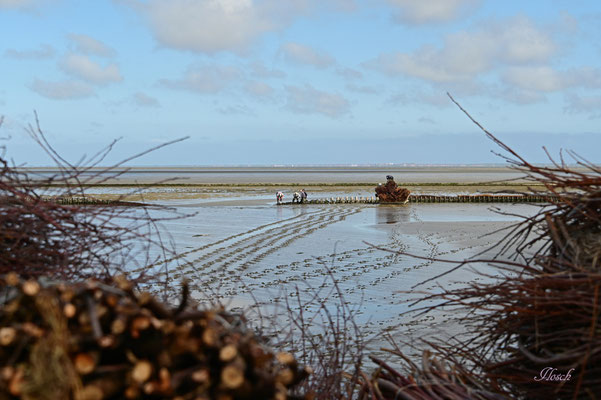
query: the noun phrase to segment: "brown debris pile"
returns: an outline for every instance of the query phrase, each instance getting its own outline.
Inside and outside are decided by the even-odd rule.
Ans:
[[[403,203],[407,202],[410,194],[410,192],[408,189],[399,187],[391,176],[388,176],[386,184],[382,185],[378,185],[375,190],[376,195],[379,199],[380,202],[387,202],[385,203],[396,202]]]
[[[287,399],[289,391],[311,373],[309,367],[301,368],[290,353],[274,353],[264,346],[256,335],[248,329],[241,318],[222,311],[202,311],[186,307],[187,291],[185,286],[182,303],[177,309],[171,309],[160,303],[147,293],[135,293],[126,279],[116,279],[117,288],[92,281],[80,284],[47,284],[34,280],[21,281],[14,273],[3,277],[1,287],[3,303],[0,310],[0,399],[63,399],[86,400],[115,399]]]

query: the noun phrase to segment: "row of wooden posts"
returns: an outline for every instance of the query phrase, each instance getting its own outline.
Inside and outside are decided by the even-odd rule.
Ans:
[[[408,203],[521,203],[525,202],[544,203],[553,201],[552,196],[542,195],[523,195],[501,194],[503,195],[491,194],[461,195],[415,195],[413,194],[409,196]],[[335,197],[309,200],[304,203],[309,204],[344,204],[349,203],[358,204],[380,204],[379,199],[375,197]],[[288,202],[283,204],[289,205],[294,203]]]
[[[117,200],[107,199],[100,199],[88,197],[42,197],[43,200],[48,201],[52,201],[58,204],[63,205],[72,206],[89,205],[112,206],[141,206],[145,205],[144,203],[128,201]]]
[[[527,202],[542,203],[547,203],[553,201],[553,196],[528,194],[529,195],[496,194],[456,195],[435,195],[411,194],[408,199],[407,203],[523,203]],[[307,200],[303,203],[308,204],[379,204],[380,202],[376,196],[366,197],[350,197],[335,197]],[[72,197],[70,198],[58,198],[54,199],[57,203],[67,205],[85,205],[89,204],[104,205],[138,205],[138,203],[109,200],[92,199],[83,197]],[[298,204],[299,203],[285,202],[284,205]]]

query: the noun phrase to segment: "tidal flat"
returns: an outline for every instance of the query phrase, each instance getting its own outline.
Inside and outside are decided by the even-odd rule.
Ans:
[[[366,338],[376,337],[374,348],[385,345],[380,333],[388,332],[408,343],[431,337],[448,338],[461,333],[463,327],[453,323],[458,314],[452,310],[420,315],[409,312],[429,303],[417,304],[412,303],[427,293],[451,287],[494,279],[496,272],[487,263],[474,263],[443,276],[437,277],[454,267],[452,263],[412,257],[404,253],[426,258],[461,261],[472,257],[491,258],[497,254],[494,246],[507,232],[503,230],[520,221],[519,215],[533,215],[541,206],[536,204],[409,204],[404,205],[356,204],[276,206],[275,190],[282,190],[289,199],[293,191],[306,187],[310,198],[346,196],[372,196],[374,186],[303,183],[294,185],[235,183],[219,186],[199,182],[194,185],[146,186],[136,187],[127,185],[90,187],[87,191],[89,195],[102,198],[124,198],[168,207],[187,217],[163,221],[158,225],[162,235],[173,243],[177,256],[151,268],[167,279],[175,289],[184,278],[190,282],[193,298],[200,303],[218,301],[234,311],[256,311],[257,304],[267,313],[277,313],[278,307],[284,307],[286,299],[299,297],[306,303],[317,295],[334,309],[341,300],[355,312],[355,319]],[[447,181],[408,186],[415,193],[448,194],[528,190],[524,183],[481,183],[462,182],[453,174],[445,176]],[[151,216],[165,217],[168,212],[150,207]],[[318,309],[317,304],[305,304],[307,314]]]

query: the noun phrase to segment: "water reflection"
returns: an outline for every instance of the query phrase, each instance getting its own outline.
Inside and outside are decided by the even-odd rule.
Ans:
[[[307,207],[303,206],[293,206],[289,207],[285,206],[276,206],[276,219],[279,220],[290,218],[290,211],[292,211],[292,217],[298,217],[310,213],[307,211]]]
[[[307,214],[307,212],[306,207],[302,206],[296,206],[298,207],[293,207],[294,212],[294,216],[298,216]]]
[[[376,208],[376,224],[387,224],[406,223],[410,222],[410,209],[408,205],[378,205]]]

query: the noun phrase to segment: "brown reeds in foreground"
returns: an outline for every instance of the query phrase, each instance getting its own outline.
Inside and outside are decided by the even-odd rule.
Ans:
[[[426,298],[444,300],[431,308],[452,307],[465,311],[459,322],[468,328],[466,338],[450,346],[433,346],[433,354],[425,356],[421,367],[408,363],[409,369],[401,373],[375,360],[380,367],[370,381],[364,382],[364,389],[377,399],[480,399],[485,398],[564,399],[601,399],[601,168],[570,152],[568,154],[578,167],[570,167],[561,156],[559,163],[550,157],[551,166],[532,165],[487,131],[456,103],[488,136],[509,155],[503,155],[514,169],[523,173],[530,182],[544,185],[548,194],[554,194],[555,201],[511,228],[499,247],[498,257],[493,260],[471,260],[459,262],[451,271],[470,263],[485,261],[498,268],[499,273],[490,284],[473,283],[466,287],[441,291]],[[393,353],[403,356],[397,349]]]
[[[91,157],[74,164],[68,162],[57,153],[48,142],[39,126],[36,114],[36,125],[28,128],[28,133],[55,164],[56,174],[39,176],[10,165],[4,156],[0,156],[0,256],[0,274],[14,272],[24,277],[48,276],[59,279],[82,279],[90,277],[108,279],[118,273],[126,274],[125,265],[130,272],[136,264],[147,265],[171,252],[162,241],[157,228],[158,219],[154,218],[143,208],[117,207],[113,204],[98,204],[91,206],[62,201],[61,199],[85,198],[84,186],[88,183],[100,183],[117,177],[126,171],[120,167],[126,162],[147,153],[146,151],[110,167],[96,168],[110,152],[115,142]],[[149,150],[158,150],[162,145]]]

